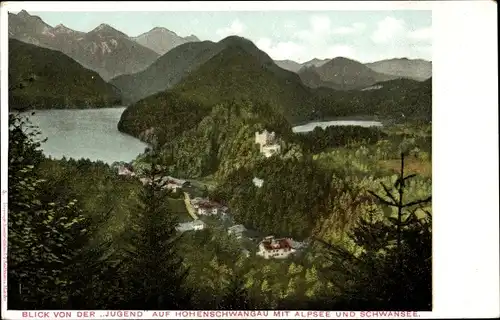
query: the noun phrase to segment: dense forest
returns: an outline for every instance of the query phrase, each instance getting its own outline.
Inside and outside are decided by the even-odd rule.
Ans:
[[[377,116],[382,120],[390,118],[392,122],[403,123],[409,119],[423,123],[427,123],[432,120],[432,78],[429,79],[422,82],[406,79],[398,79],[378,83],[371,87],[360,90],[339,91],[323,87],[314,89],[314,94],[320,101],[316,106],[314,114],[318,119],[323,119],[331,117],[357,116]]]
[[[176,233],[178,200],[158,183],[143,186],[138,180],[117,176],[109,164],[81,159],[47,159],[39,150],[43,142],[25,119],[11,114],[9,123],[9,309],[242,309],[427,310],[431,310],[431,176],[422,168],[431,158],[430,133],[427,128],[408,124],[383,130],[329,130],[297,136],[280,114],[264,104],[228,102],[211,109],[199,123],[182,128],[167,125],[162,142],[153,146],[143,158],[144,175],[154,178],[183,172],[200,176],[213,175],[218,186],[208,195],[227,204],[234,214],[235,220],[267,234],[290,236],[311,243],[301,255],[279,261],[244,256],[237,239],[216,227],[196,232]],[[253,142],[255,130],[265,129],[278,131],[285,151],[282,157],[262,158]],[[260,177],[265,181],[260,189],[252,184],[252,177]],[[315,149],[316,138],[327,137],[325,144]],[[171,139],[181,131],[180,138]]]

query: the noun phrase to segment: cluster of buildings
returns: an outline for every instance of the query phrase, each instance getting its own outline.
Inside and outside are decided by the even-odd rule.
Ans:
[[[224,216],[227,215],[229,210],[228,207],[222,205],[214,201],[208,199],[202,198],[197,197],[190,200],[191,205],[196,211],[198,215],[203,216],[207,216],[220,215]]]
[[[171,176],[161,177],[161,180],[156,180],[163,185],[163,188],[174,191],[174,192],[190,185],[189,181],[172,177]],[[134,170],[131,164],[127,163],[120,163],[117,167],[118,175],[136,177],[137,175]],[[139,179],[143,185],[149,184],[151,183],[151,179],[147,177],[140,177]]]
[[[276,136],[275,132],[269,132],[265,129],[262,133],[258,132],[255,133],[255,143],[259,145],[260,153],[266,157],[270,157],[278,154],[282,151],[278,140]]]
[[[169,176],[163,178],[163,182],[165,187],[166,188],[173,191],[181,190],[181,189],[190,185],[189,181],[181,179],[174,178]]]
[[[197,216],[214,216],[229,217],[229,208],[216,202],[205,198],[198,197],[191,199],[188,193],[185,193],[185,200],[186,206],[193,219],[193,221],[178,224],[176,228],[177,232],[196,231],[202,230],[207,227],[206,223],[199,219]],[[290,238],[274,238],[274,236],[268,236],[261,240],[257,245],[256,255],[266,259],[284,259],[289,257],[301,249],[305,245]],[[276,140],[275,133],[265,131],[262,133],[256,132],[255,142],[260,145],[260,152],[267,157],[280,153],[280,147]],[[188,181],[168,176],[161,178],[161,182],[164,188],[175,191],[180,190],[191,185]],[[238,224],[232,226],[227,229],[228,234],[233,236],[237,239],[241,239],[248,236],[248,230],[243,224]],[[132,166],[126,163],[122,163],[118,165],[118,174],[126,176],[136,176]],[[263,186],[264,180],[256,177],[253,180],[254,185],[259,188]],[[139,180],[144,184],[152,183],[149,178],[141,177]],[[242,252],[246,257],[250,257],[250,252],[242,248]],[[248,238],[251,240],[256,240],[256,238]]]

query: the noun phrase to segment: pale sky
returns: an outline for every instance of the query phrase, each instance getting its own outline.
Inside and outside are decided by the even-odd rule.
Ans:
[[[38,15],[47,23],[53,26],[61,23],[75,30],[88,32],[102,23],[106,23],[130,36],[135,36],[148,31],[154,27],[164,27],[182,36],[193,34],[202,40],[218,41],[229,35],[237,35],[250,39],[262,50],[276,60],[290,59],[301,63],[314,58],[324,59],[342,56],[354,59],[365,63],[383,59],[405,57],[432,60],[432,12],[411,10],[383,11],[267,11],[177,12],[33,12],[27,11],[32,15]]]

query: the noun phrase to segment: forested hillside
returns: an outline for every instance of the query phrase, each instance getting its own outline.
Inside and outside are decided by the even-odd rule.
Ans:
[[[121,97],[118,89],[104,81],[96,72],[86,69],[69,57],[58,51],[43,48],[9,38],[9,102],[10,108],[15,110],[60,108],[64,109],[107,107],[121,103]]]

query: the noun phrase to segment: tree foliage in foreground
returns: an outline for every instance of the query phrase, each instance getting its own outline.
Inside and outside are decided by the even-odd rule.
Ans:
[[[98,258],[93,261],[85,261],[91,255],[86,246],[87,242],[92,238],[95,229],[83,214],[77,202],[72,199],[59,199],[54,202],[46,202],[43,196],[44,181],[38,177],[37,171],[42,157],[38,148],[41,144],[37,139],[38,132],[25,119],[15,115],[9,115],[9,189],[8,198],[9,202],[8,213],[9,243],[8,257],[9,269],[9,308],[47,309],[61,307],[71,307],[74,297],[87,289],[92,282],[89,278],[84,278],[80,272],[86,270],[88,276],[99,273],[102,267]],[[95,249],[92,254],[93,258],[97,258],[103,253]]]
[[[176,220],[167,204],[167,195],[158,180],[167,173],[160,164],[155,152],[147,153],[145,172],[154,183],[144,186],[140,193],[120,193],[120,197],[138,197],[139,206],[122,208],[130,211],[125,223],[124,236],[126,250],[109,258],[109,245],[103,238],[89,247],[100,225],[99,216],[106,222],[106,214],[88,212],[100,205],[81,204],[92,200],[73,201],[72,197],[89,184],[81,185],[68,194],[57,188],[57,183],[40,181],[39,169],[42,156],[37,150],[38,145],[32,133],[24,131],[26,123],[12,116],[9,140],[9,307],[20,309],[223,309],[285,309],[428,310],[431,306],[431,215],[425,213],[425,202],[432,200],[412,187],[414,175],[404,176],[404,169],[393,187],[384,184],[380,189],[375,189],[374,180],[362,181],[345,176],[332,179],[332,173],[314,165],[310,159],[301,160],[272,158],[258,164],[253,170],[237,170],[220,190],[220,197],[235,195],[229,202],[231,209],[240,209],[235,214],[266,232],[287,235],[294,234],[307,236],[310,228],[320,223],[328,228],[335,228],[326,221],[352,221],[360,217],[360,222],[350,231],[350,240],[359,250],[353,250],[343,242],[329,246],[327,262],[322,260],[323,253],[313,248],[303,256],[283,261],[273,261],[241,256],[239,243],[221,230],[212,229],[184,235],[179,242],[175,228]],[[371,194],[380,206],[392,206],[391,216],[376,220],[359,214],[361,206],[353,206],[362,200],[361,195],[365,189],[383,191]],[[86,173],[111,179],[104,167],[85,162],[62,161],[62,171],[78,168],[84,178]],[[117,192],[112,185],[126,182],[118,180],[96,185],[102,193]],[[258,189],[251,181],[256,176],[265,178],[264,186]],[[82,183],[73,176],[67,185]],[[328,213],[329,217],[324,221],[315,220]],[[337,211],[348,212],[345,216],[335,215]],[[283,217],[278,224],[275,216]],[[338,203],[327,199],[340,199]]]
[[[167,175],[158,161],[158,156],[155,150],[149,150],[149,158],[150,168],[145,172],[145,176],[150,182],[145,185],[139,196],[140,203],[127,230],[128,247],[124,256],[124,262],[127,268],[126,275],[129,281],[128,291],[129,299],[127,306],[139,309],[153,309],[161,310],[182,308],[189,305],[189,295],[184,292],[183,283],[187,273],[183,263],[183,259],[177,254],[178,234],[175,228],[177,224],[177,217],[169,211],[167,198],[168,193],[164,186],[163,178]]]
[[[350,237],[361,250],[360,254],[347,250],[342,246],[325,244],[328,249],[330,260],[330,266],[326,271],[330,279],[340,291],[341,295],[333,304],[336,308],[352,310],[407,310],[423,311],[432,309],[432,218],[430,213],[417,207],[431,201],[431,196],[405,203],[405,183],[416,175],[404,176],[404,156],[402,155],[400,176],[393,187],[397,190],[398,197],[395,197],[388,186],[384,185],[385,195],[373,194],[383,205],[394,207],[398,209],[398,216],[376,221],[368,217],[362,217],[359,223],[350,233]]]

